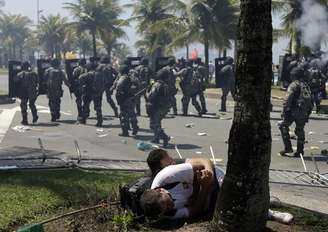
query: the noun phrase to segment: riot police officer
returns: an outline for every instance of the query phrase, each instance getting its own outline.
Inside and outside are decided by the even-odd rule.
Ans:
[[[122,65],[120,69],[120,74],[112,89],[116,88],[116,98],[117,102],[120,107],[120,123],[122,131],[119,135],[125,137],[129,137],[129,132],[130,122],[132,127],[132,134],[137,135],[139,129],[138,124],[137,116],[135,110],[135,93],[137,92],[136,87],[131,79],[131,76],[129,76],[129,67],[126,65]]]
[[[234,62],[232,57],[227,57],[224,63],[224,67],[221,69],[220,74],[220,75],[222,79],[222,92],[221,103],[221,107],[220,111],[222,112],[226,112],[226,103],[229,92],[231,92],[231,93],[234,98],[235,90],[235,77],[233,63]]]
[[[51,62],[51,66],[50,68],[46,70],[45,75],[47,82],[47,94],[49,101],[49,106],[51,114],[51,121],[54,122],[60,118],[60,109],[61,99],[63,95],[63,91],[62,87],[63,81],[70,89],[70,85],[67,78],[65,73],[60,67],[60,61],[57,59],[53,59]]]
[[[78,114],[77,122],[81,122],[81,121],[83,117],[82,97],[83,93],[83,89],[79,88],[79,77],[83,74],[87,72],[86,65],[86,61],[85,59],[81,59],[80,58],[78,67],[75,68],[73,72],[73,79],[71,82],[71,86],[70,91],[75,95]]]
[[[150,116],[150,127],[154,134],[154,139],[151,141],[154,143],[159,143],[163,139],[163,146],[167,148],[170,138],[171,137],[167,135],[162,127],[162,121],[165,117],[168,112],[170,107],[169,94],[169,87],[167,83],[169,74],[166,70],[160,70],[156,76],[156,81],[148,90],[146,94],[147,102],[146,106],[148,115]]]
[[[20,103],[22,118],[22,122],[20,122],[24,125],[28,125],[27,103],[29,103],[29,106],[32,113],[33,119],[33,123],[36,123],[38,119],[37,110],[35,104],[38,94],[39,79],[37,74],[33,71],[31,69],[30,63],[28,62],[23,62],[22,67],[22,72],[18,73],[16,77],[14,77],[14,80],[19,88],[18,89],[18,96],[21,100],[21,105]]]
[[[175,75],[180,77],[181,81],[180,80],[180,85],[183,95],[182,100],[183,112],[183,116],[187,116],[188,114],[188,109],[190,101],[190,99],[192,100],[192,104],[198,112],[199,116],[202,116],[202,109],[200,105],[197,100],[197,95],[199,92],[200,87],[201,83],[200,83],[199,79],[193,69],[192,63],[191,61],[187,61],[186,63],[186,67],[181,70],[177,73]]]
[[[283,105],[282,119],[283,119],[279,127],[281,132],[284,145],[284,150],[279,153],[284,156],[287,153],[292,153],[293,151],[289,133],[289,127],[294,121],[296,125],[295,132],[297,138],[297,150],[294,154],[295,157],[299,157],[301,153],[304,154],[304,150],[305,136],[304,127],[307,122],[312,111],[313,105],[311,97],[311,91],[309,86],[304,80],[304,73],[302,69],[298,67],[292,69],[290,75],[293,82],[289,85],[287,95]]]
[[[176,63],[174,58],[172,57],[173,58],[169,58],[167,66],[166,65],[163,69],[168,73],[168,82],[167,82],[169,86],[169,96],[171,108],[173,109],[174,116],[178,114],[177,110],[177,106],[176,95],[178,91],[176,87],[176,75],[174,75],[174,67]]]
[[[206,114],[207,112],[206,101],[204,93],[206,89],[207,79],[208,75],[208,71],[204,64],[200,61],[197,62],[197,66],[195,72],[195,73],[200,82],[200,86],[198,94],[201,105],[202,111],[201,109],[202,114]]]
[[[107,101],[113,110],[114,112],[115,117],[118,117],[118,109],[112,97],[113,91],[112,93],[111,89],[118,75],[117,71],[110,65],[110,61],[108,57],[103,57],[101,60],[101,64],[98,66],[97,71],[103,73],[103,74],[105,78],[105,87],[106,97]]]
[[[148,59],[144,58],[143,57],[140,63],[140,65],[134,70],[138,73],[137,74],[139,81],[139,91],[141,91],[145,89],[149,86],[152,75],[152,72],[150,68],[149,67],[149,63]],[[136,99],[136,112],[139,117],[141,114],[141,96]]]
[[[308,80],[312,95],[312,99],[316,106],[316,112],[319,113],[321,108],[321,92],[323,83],[325,83],[325,79],[323,74],[322,74],[320,69],[319,68],[320,59],[315,59],[310,62],[310,69],[308,70],[309,80]]]
[[[87,119],[88,118],[90,113],[89,108],[92,100],[94,105],[94,109],[96,112],[97,121],[96,125],[97,127],[101,127],[103,122],[102,107],[102,103],[103,93],[105,90],[105,77],[102,72],[97,71],[97,64],[95,63],[89,63],[87,66],[88,72],[80,76],[79,80],[80,86],[80,88],[84,88],[86,92],[85,93],[83,101],[83,116],[82,123],[85,124]]]

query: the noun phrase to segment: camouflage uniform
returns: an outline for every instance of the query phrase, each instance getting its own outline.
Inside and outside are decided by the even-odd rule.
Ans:
[[[234,98],[235,90],[235,80],[234,69],[232,63],[233,61],[228,63],[222,68],[221,72],[220,70],[221,76],[222,80],[223,78],[222,87],[221,107],[220,111],[225,112],[226,112],[226,103],[229,92],[231,92],[231,93]]]
[[[90,114],[90,109],[89,111],[91,101],[93,101],[94,106],[94,110],[96,111],[97,122],[96,126],[101,127],[103,122],[102,107],[102,102],[103,94],[105,90],[105,84],[106,82],[105,77],[102,72],[95,71],[95,67],[91,67],[93,68],[88,68],[89,71],[81,76],[80,76],[79,80],[80,84],[80,87],[85,89],[86,90],[83,101],[83,123],[86,123],[86,121]]]
[[[206,114],[207,112],[206,101],[205,97],[204,92],[206,89],[206,79],[208,75],[208,72],[205,66],[203,65],[198,65],[196,69],[196,74],[197,76],[200,81],[200,88],[198,94],[201,105],[202,110],[202,114]]]
[[[82,98],[83,94],[83,88],[82,90],[79,86],[79,77],[83,74],[87,72],[87,70],[84,66],[80,65],[74,69],[73,74],[73,79],[71,83],[71,87],[70,91],[74,93],[76,99],[76,103],[78,112],[78,121],[82,121],[81,120],[83,116]]]
[[[279,127],[282,135],[283,143],[284,141],[285,150],[280,152],[282,155],[293,152],[292,145],[290,139],[289,131],[289,127],[294,121],[296,125],[295,132],[297,136],[297,150],[294,156],[299,156],[301,153],[304,154],[304,150],[305,136],[304,127],[307,122],[312,111],[313,106],[311,98],[311,94],[310,87],[304,82],[303,77],[304,77],[303,70],[299,68],[294,68],[291,73],[291,77],[294,81],[289,85],[287,95],[285,101],[283,105],[283,111],[282,116],[283,120]]]
[[[47,95],[49,100],[49,106],[51,114],[51,121],[55,121],[59,119],[60,117],[60,110],[61,98],[63,95],[63,91],[62,87],[63,81],[68,87],[70,86],[67,78],[65,72],[58,67],[59,65],[57,66],[53,66],[46,70],[45,75],[47,82],[47,87],[48,91]]]
[[[186,116],[188,115],[188,109],[190,101],[190,99],[192,100],[192,104],[195,108],[200,116],[202,115],[202,109],[197,99],[197,94],[199,93],[200,85],[199,79],[198,79],[193,70],[192,67],[188,66],[180,71],[180,72],[176,73],[177,76],[180,76],[181,80],[180,85],[183,95],[182,99],[183,111],[183,115]]]
[[[137,134],[139,129],[138,124],[137,116],[135,110],[135,102],[134,95],[137,91],[137,87],[136,87],[128,74],[128,67],[124,65],[124,67],[121,67],[122,71],[114,86],[116,89],[116,98],[117,102],[120,107],[120,123],[122,130],[122,134],[119,135],[126,137],[130,135],[128,131],[131,123],[133,131],[133,135]]]
[[[316,106],[316,112],[319,113],[321,108],[321,100],[322,86],[325,85],[325,77],[317,67],[311,67],[308,72],[308,76],[309,80],[308,81],[311,91],[312,95],[312,99]]]
[[[139,91],[141,91],[148,87],[150,83],[150,81],[152,74],[151,69],[146,65],[142,64],[136,68],[136,70],[140,84],[139,87]],[[136,111],[138,116],[142,115],[141,114],[141,96],[136,99]],[[145,98],[145,95],[144,96]]]
[[[170,105],[170,109],[173,108],[173,111],[176,116],[177,114],[177,104],[176,95],[178,91],[176,87],[176,77],[174,74],[172,64],[166,66],[161,70],[165,70],[168,74],[168,78],[167,81],[169,88],[169,93]]]
[[[18,87],[19,85],[18,96],[21,100],[21,104],[20,104],[22,116],[22,122],[23,126],[28,124],[28,120],[27,105],[29,102],[29,106],[31,110],[33,118],[33,123],[36,123],[38,119],[37,110],[35,104],[38,94],[39,79],[37,74],[33,71],[29,71],[28,68],[23,71],[17,74],[17,76],[13,79],[17,83]]]
[[[169,96],[169,88],[168,84],[163,81],[167,78],[167,74],[163,73],[159,73],[158,77],[156,81],[146,93],[147,103],[147,112],[150,117],[150,127],[154,134],[154,138],[152,142],[157,143],[162,139],[165,148],[168,144],[170,138],[165,132],[162,127],[162,121],[165,117],[169,110],[170,104],[168,96]]]
[[[105,87],[106,97],[107,101],[113,110],[114,112],[115,117],[118,117],[118,109],[112,97],[113,91],[112,93],[111,89],[118,75],[117,71],[108,63],[103,63],[99,65],[97,69],[98,72],[102,72],[105,78]]]

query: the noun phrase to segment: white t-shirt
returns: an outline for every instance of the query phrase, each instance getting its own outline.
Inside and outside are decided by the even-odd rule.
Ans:
[[[189,218],[189,212],[186,206],[187,206],[189,200],[193,193],[193,188],[194,174],[192,166],[190,163],[183,163],[185,164],[172,165],[165,168],[158,173],[152,183],[151,189],[154,189],[162,187],[168,184],[179,182],[176,186],[172,188],[167,190],[171,196],[174,202],[174,210],[177,210],[173,217],[174,219],[181,218]]]
[[[191,163],[183,163],[185,164],[172,165],[165,168],[158,173],[154,179],[151,188],[152,189],[160,188],[168,184],[179,182],[176,186],[172,188],[167,190],[171,197],[174,201],[174,210],[176,210],[175,215],[171,218],[175,219],[184,218],[188,218],[190,214],[187,207],[189,200],[193,193],[193,189],[194,173]],[[220,185],[222,184],[224,175],[224,171],[217,167],[215,167],[216,176],[218,181]]]

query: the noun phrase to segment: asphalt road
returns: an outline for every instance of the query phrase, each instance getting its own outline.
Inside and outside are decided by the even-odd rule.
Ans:
[[[65,152],[64,156],[75,157],[76,153],[74,145],[74,140],[78,141],[84,157],[131,160],[145,160],[148,153],[137,150],[137,143],[141,141],[148,141],[152,139],[152,134],[149,128],[149,119],[144,116],[139,118],[140,133],[136,137],[124,138],[117,136],[121,132],[118,119],[110,116],[114,114],[105,100],[103,102],[103,109],[105,117],[104,125],[101,129],[94,127],[96,123],[95,114],[92,109],[91,119],[84,125],[75,125],[76,114],[75,103],[71,99],[65,87],[65,95],[62,101],[62,117],[58,123],[50,123],[50,117],[47,98],[41,95],[37,101],[40,118],[38,124],[31,127],[29,131],[23,132],[17,132],[11,128],[20,125],[21,117],[19,110],[19,103],[11,105],[0,105],[0,148],[18,146],[34,148],[39,147],[37,138],[41,138],[46,149]],[[178,157],[173,145],[177,145],[183,157],[203,157],[210,158],[210,146],[213,146],[216,158],[222,160],[221,164],[225,165],[227,161],[227,152],[228,146],[227,141],[232,121],[233,113],[231,101],[226,115],[218,115],[222,118],[206,118],[174,116],[170,115],[163,122],[166,132],[173,137],[171,141],[172,146],[168,149],[174,157]],[[283,148],[277,123],[280,119],[280,112],[272,113],[272,143],[271,168],[289,170],[303,170],[302,161],[298,158],[281,157],[276,154]],[[310,146],[317,146],[321,149],[328,149],[328,131],[327,120],[311,120],[306,127],[306,137],[308,141],[306,145],[305,158],[309,169],[314,169],[309,150]],[[207,99],[209,112],[213,114],[218,113],[218,107],[219,99]],[[315,155],[321,172],[328,172],[328,167],[325,156]],[[0,89],[6,88],[6,78],[0,75]],[[188,128],[184,125],[194,123],[194,128]],[[206,133],[206,136],[199,136],[198,133]],[[190,106],[190,112],[195,112],[194,108]],[[142,114],[145,115],[145,109],[142,109]],[[294,139],[292,144],[297,145]],[[178,101],[181,110],[180,99]]]

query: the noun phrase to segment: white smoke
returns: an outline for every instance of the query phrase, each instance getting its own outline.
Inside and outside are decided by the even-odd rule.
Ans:
[[[318,49],[321,44],[323,40],[327,35],[328,31],[328,13],[326,7],[318,3],[317,0],[302,0],[302,11],[303,13],[300,19],[296,21],[296,26],[302,33],[303,44],[309,47],[314,50]]]

